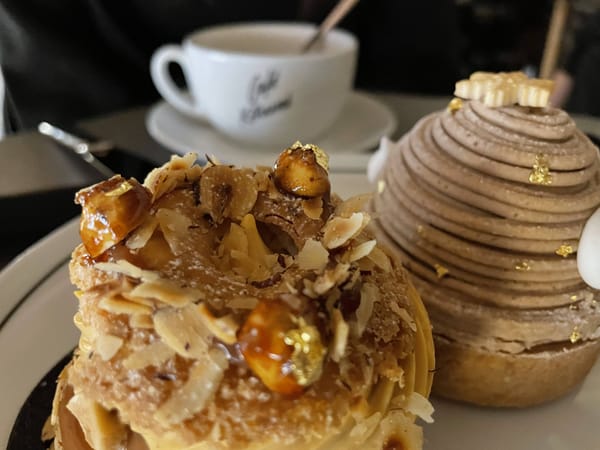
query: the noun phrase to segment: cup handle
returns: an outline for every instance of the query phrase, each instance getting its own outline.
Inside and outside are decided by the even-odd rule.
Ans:
[[[180,46],[176,45],[165,45],[156,50],[152,56],[150,68],[152,79],[157,89],[164,99],[177,109],[186,114],[193,116],[203,115],[193,97],[183,91],[176,85],[172,79],[168,69],[170,63],[177,63],[182,69],[186,82],[189,78],[187,72],[186,58],[184,53]]]

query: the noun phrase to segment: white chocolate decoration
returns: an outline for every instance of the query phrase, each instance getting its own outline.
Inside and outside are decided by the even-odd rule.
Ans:
[[[600,209],[598,209],[590,218],[584,227],[579,243],[577,257],[577,264],[579,273],[583,280],[591,287],[595,289],[600,289]]]
[[[482,72],[475,72],[467,79],[458,81],[455,86],[454,95],[463,99],[478,100],[490,107],[497,107],[517,104],[521,106],[532,107],[547,107],[554,84],[552,80],[529,78],[522,72],[502,72],[498,73]]]

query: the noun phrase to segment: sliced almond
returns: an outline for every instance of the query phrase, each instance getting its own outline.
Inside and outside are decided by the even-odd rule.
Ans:
[[[119,260],[115,262],[102,262],[94,264],[94,268],[106,272],[111,272],[125,275],[134,278],[140,279],[143,281],[153,281],[159,279],[160,275],[156,272],[142,269],[125,260]]]
[[[218,349],[212,349],[203,361],[199,361],[191,368],[187,382],[178,390],[173,393],[158,409],[154,415],[155,419],[161,424],[166,426],[180,423],[192,417],[203,410],[219,388],[224,373],[228,366],[228,359],[224,352]]]
[[[189,249],[188,239],[189,235],[189,229],[192,224],[191,219],[177,210],[165,208],[162,208],[157,211],[156,216],[159,226],[173,254],[177,256],[180,255]]]
[[[73,395],[67,404],[67,409],[74,415],[82,429],[87,442],[94,450],[113,450],[125,448],[127,442],[128,432],[126,426],[120,422],[119,418],[116,412],[110,412],[104,408],[98,403],[80,393]]]
[[[375,247],[367,256],[367,258],[380,268],[387,273],[392,270],[392,264],[390,259],[388,255],[379,247]]]
[[[334,309],[332,315],[332,324],[334,336],[331,345],[330,356],[333,361],[338,362],[344,356],[347,345],[349,332],[349,326],[345,321],[340,310],[338,309]]]
[[[190,304],[185,307],[180,309],[170,308],[165,308],[156,312],[153,317],[154,327],[157,333],[165,343],[177,353],[186,358],[193,358],[200,359],[205,358],[208,350],[208,341],[210,334],[199,313],[195,304]]]
[[[206,328],[218,339],[226,344],[233,344],[237,341],[236,334],[240,326],[230,315],[217,318],[213,315],[203,302],[197,306],[197,309]]]
[[[344,261],[348,262],[352,262],[357,261],[369,255],[376,246],[377,243],[376,240],[370,240],[360,244],[355,247],[351,248],[344,256]]]
[[[126,314],[130,315],[137,314],[151,314],[153,310],[153,307],[129,301],[122,296],[118,295],[117,296],[105,297],[101,299],[98,305],[99,308],[114,314]]]
[[[335,268],[327,270],[321,275],[317,277],[312,286],[313,291],[319,296],[323,295],[335,286],[338,286],[348,279],[350,272],[350,265],[346,263],[340,263]]]
[[[204,298],[203,292],[193,288],[182,287],[171,281],[164,279],[151,282],[145,282],[140,284],[133,288],[129,294],[134,297],[151,298],[170,306],[181,307],[193,302]]]
[[[165,362],[174,356],[175,354],[174,350],[161,340],[158,340],[132,353],[126,358],[123,361],[123,366],[129,370],[139,370],[149,366],[157,366]]]
[[[161,167],[153,170],[149,173],[144,181],[144,186],[149,189],[153,196],[153,201],[173,190],[179,184],[185,182],[192,182],[198,180],[202,173],[202,168],[194,164],[197,158],[197,154],[193,153],[188,153],[183,156],[173,155],[170,161],[166,163]]]
[[[144,315],[133,315],[129,317],[129,323],[130,327],[134,328],[149,329],[153,329],[154,327],[152,316],[143,314]]]
[[[414,332],[418,331],[416,323],[414,319],[405,308],[401,308],[400,306],[395,303],[391,303],[390,306],[393,312],[394,312],[403,320],[408,324],[410,329]]]
[[[311,270],[322,271],[329,261],[329,253],[323,246],[321,242],[313,239],[307,239],[304,246],[296,256],[295,261],[298,266],[302,270]]]
[[[370,218],[367,213],[353,213],[350,217],[346,218],[337,216],[329,220],[325,225],[323,229],[323,243],[327,249],[332,249],[340,247],[346,244],[363,230],[369,222]]]
[[[149,216],[141,226],[134,230],[127,240],[125,245],[132,250],[136,250],[144,247],[152,236],[158,224],[158,222],[155,216]]]
[[[335,216],[346,217],[344,218],[350,217],[353,213],[362,212],[364,211],[368,201],[372,198],[373,194],[369,193],[367,194],[360,194],[347,199],[338,205],[335,210]]]
[[[322,197],[317,197],[303,200],[302,203],[303,210],[305,215],[311,219],[316,220],[320,219],[323,212],[323,202]]]
[[[94,348],[95,352],[99,354],[104,361],[108,361],[114,357],[119,350],[123,344],[123,339],[119,337],[111,335],[106,334],[102,334],[97,336],[94,344]]]
[[[360,303],[356,311],[357,323],[357,333],[359,337],[362,335],[373,312],[374,304],[379,298],[379,290],[377,286],[371,283],[364,283],[361,289]]]

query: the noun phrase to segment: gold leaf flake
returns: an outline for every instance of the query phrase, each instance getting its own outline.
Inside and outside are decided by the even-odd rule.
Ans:
[[[462,99],[455,97],[449,103],[447,107],[447,111],[451,113],[454,113],[459,110],[463,107],[463,103]]]
[[[436,271],[437,277],[440,279],[448,275],[449,271],[447,268],[437,263],[433,265]]]
[[[516,264],[515,266],[515,270],[520,271],[529,271],[531,270],[531,266],[525,261],[523,261],[521,262]]]
[[[535,160],[532,170],[529,176],[529,182],[533,184],[543,185],[547,186],[552,184],[552,175],[549,168],[548,162],[544,154],[537,154]]]
[[[327,154],[319,147],[313,144],[303,144],[299,141],[296,141],[290,148],[293,150],[298,149],[307,150],[311,150],[315,155],[316,162],[320,165],[323,169],[328,170],[329,158]]]
[[[377,183],[377,192],[380,194],[385,190],[386,184],[384,180],[379,180]]]
[[[555,252],[556,254],[565,258],[574,253],[573,247],[570,245],[566,244],[562,244]]]
[[[574,344],[581,340],[582,338],[582,336],[577,326],[575,326],[569,338],[572,344]]]
[[[298,320],[298,328],[290,330],[285,334],[284,341],[286,345],[291,345],[294,349],[291,357],[292,363],[292,372],[299,385],[306,386],[317,380],[321,374],[323,361],[326,351],[322,343],[318,329],[314,326],[307,324],[301,316]]]

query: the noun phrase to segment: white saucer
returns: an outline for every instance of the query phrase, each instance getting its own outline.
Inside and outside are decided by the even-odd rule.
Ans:
[[[339,117],[326,134],[314,141],[330,155],[330,166],[332,171],[365,171],[370,155],[368,151],[376,147],[381,137],[391,135],[397,126],[396,118],[386,106],[364,93],[352,92],[349,97]],[[151,136],[161,144],[178,153],[195,152],[201,155],[207,154],[217,156],[221,161],[241,165],[272,165],[276,157],[282,149],[252,148],[228,139],[204,122],[198,121],[181,114],[163,100],[152,107],[146,118],[146,126]],[[290,144],[298,138],[290,136]]]

